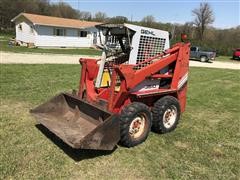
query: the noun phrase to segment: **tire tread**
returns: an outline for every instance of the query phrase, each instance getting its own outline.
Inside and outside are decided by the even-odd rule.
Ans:
[[[133,102],[133,103],[125,107],[122,111],[120,115],[120,144],[127,147],[132,147],[137,145],[145,141],[151,129],[151,124],[152,120],[151,113],[149,109],[145,104],[138,102]],[[147,112],[149,127],[146,132],[145,134],[142,138],[136,141],[133,141],[129,136],[129,127],[135,115],[139,112],[142,112],[140,111],[145,111],[146,114]]]
[[[180,106],[178,101],[175,97],[171,96],[165,96],[161,98],[154,104],[154,105],[152,109],[152,117],[153,115],[152,127],[153,131],[154,131],[158,133],[166,133],[172,131],[176,128],[180,118]],[[174,124],[171,128],[167,129],[164,127],[163,122],[163,117],[164,113],[168,106],[172,105],[171,104],[175,105],[177,109],[177,118]]]

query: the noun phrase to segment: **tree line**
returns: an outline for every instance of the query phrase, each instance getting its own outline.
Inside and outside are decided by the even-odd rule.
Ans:
[[[95,14],[85,11],[80,11],[73,8],[68,4],[61,1],[56,3],[52,3],[48,0],[0,0],[0,31],[14,31],[14,25],[10,20],[22,12],[53,16],[67,18],[77,19],[107,23],[117,23],[119,24],[128,22],[134,24],[149,27],[165,30],[173,33],[172,43],[176,42],[180,40],[180,34],[183,33],[187,34],[191,43],[194,45],[202,46],[209,49],[216,50],[218,54],[223,55],[231,55],[233,49],[238,47],[240,43],[240,25],[234,28],[226,29],[218,29],[211,26],[214,21],[214,13],[211,7],[208,3],[200,3],[200,6],[192,10],[193,20],[184,24],[177,24],[165,23],[157,22],[154,16],[150,15],[145,16],[142,20],[138,21],[133,21],[124,16],[108,17],[105,12],[96,12]]]

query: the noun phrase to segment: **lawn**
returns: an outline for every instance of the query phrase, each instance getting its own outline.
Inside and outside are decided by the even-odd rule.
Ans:
[[[234,60],[233,60],[231,56],[219,56],[217,57],[216,57],[215,61],[228,62],[238,62],[240,61]]]
[[[35,106],[61,91],[69,91],[78,86],[79,72],[79,65],[1,65],[0,88],[0,98],[1,102],[0,115],[0,142],[1,146],[0,163],[0,179],[113,179],[240,179],[240,173],[240,104],[239,93],[240,95],[239,71],[201,68],[191,68],[186,112],[182,116],[179,126],[174,132],[163,135],[151,133],[145,143],[133,148],[125,148],[120,146],[111,152],[73,150],[52,135],[52,141],[47,137],[35,125],[35,121],[28,113],[29,109]]]
[[[2,51],[18,53],[44,53],[61,54],[65,54],[84,55],[91,55],[96,56],[101,55],[101,51],[91,48],[75,48],[71,49],[67,48],[50,49],[36,48],[30,48],[18,46],[9,46],[8,43],[11,36],[7,35],[4,35],[4,36],[0,34],[0,50]]]

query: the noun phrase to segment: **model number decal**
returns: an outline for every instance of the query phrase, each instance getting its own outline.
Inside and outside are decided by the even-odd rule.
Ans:
[[[141,34],[151,35],[155,36],[154,31],[152,31],[141,29]]]

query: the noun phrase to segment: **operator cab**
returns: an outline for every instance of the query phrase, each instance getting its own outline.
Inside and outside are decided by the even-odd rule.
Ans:
[[[140,64],[134,69],[140,69],[150,64],[152,62],[145,63],[141,63],[160,54],[169,48],[169,32],[156,29],[150,28],[129,24],[123,23],[125,24],[104,24],[96,25],[96,27],[99,31],[100,41],[101,45],[99,46],[103,51],[101,60],[99,66],[99,70],[95,85],[96,87],[100,87],[107,86],[111,83],[109,81],[111,74],[111,69],[113,64],[117,65],[125,63],[126,64],[134,64],[132,65]]]

